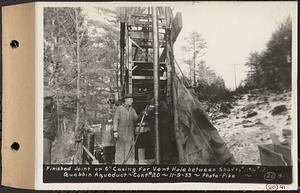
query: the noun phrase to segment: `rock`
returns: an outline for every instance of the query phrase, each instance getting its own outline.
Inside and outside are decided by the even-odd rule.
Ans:
[[[271,99],[272,102],[276,102],[278,100],[277,97],[275,97]]]
[[[282,96],[283,97],[279,97],[279,101],[286,101],[288,99],[286,97]]]
[[[254,109],[256,106],[255,104],[249,104],[245,106],[241,109],[242,111],[246,111]]]
[[[259,129],[264,131],[264,132],[272,130],[273,128],[269,126],[265,125],[261,125]]]
[[[256,125],[252,123],[249,124],[246,124],[242,126],[245,128],[250,127],[254,127]]]
[[[255,100],[258,96],[258,94],[254,93],[252,95],[252,93],[248,95],[248,99],[252,99]]]
[[[268,101],[268,97],[264,96],[261,96],[258,101],[257,104],[258,105],[269,103]]]
[[[250,121],[246,119],[242,121],[241,124],[245,124],[250,123],[252,122]]]
[[[274,117],[274,115],[278,115],[286,111],[287,111],[286,105],[280,105],[275,107],[274,107],[272,111],[271,109],[271,113]]]
[[[268,102],[268,97],[264,97],[263,101],[266,102]]]
[[[229,114],[232,112],[229,110],[233,108],[231,104],[229,103],[222,103],[220,107],[220,111],[224,113]]]
[[[257,94],[259,91],[259,89],[253,89],[248,91],[250,92],[248,93],[253,94]]]
[[[254,124],[259,125],[265,125],[259,120]]]
[[[282,129],[282,135],[285,137],[291,136],[292,134],[291,130],[289,129]]]
[[[257,115],[258,113],[255,111],[250,111],[252,112],[248,112],[248,115],[247,113],[246,118],[249,118]]]
[[[221,115],[215,117],[214,120],[218,119],[227,118],[229,117],[225,114],[221,114]]]
[[[206,112],[210,112],[211,107],[209,106],[206,107]]]
[[[234,106],[238,106],[238,103],[237,102],[233,102],[232,106],[233,104],[232,109],[233,107]]]
[[[252,122],[246,119],[245,119],[242,121],[234,124],[234,126],[238,126],[239,125],[251,123]]]
[[[235,108],[231,105],[233,104],[227,103],[228,108],[232,109]]]

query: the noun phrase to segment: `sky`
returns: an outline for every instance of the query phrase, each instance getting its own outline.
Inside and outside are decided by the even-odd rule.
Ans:
[[[216,2],[197,2],[174,7],[174,12],[182,12],[183,28],[174,45],[175,58],[184,72],[188,73],[188,66],[184,65],[183,61],[186,55],[181,48],[185,44],[184,37],[187,37],[194,30],[200,33],[207,43],[207,52],[202,58],[211,69],[215,70],[216,74],[220,76],[224,79],[226,87],[233,89],[235,88],[234,71],[234,65],[236,65],[236,84],[239,85],[240,81],[245,79],[248,70],[245,64],[250,53],[256,51],[261,52],[266,48],[266,44],[271,37],[272,33],[277,29],[279,24],[286,19],[289,15],[292,16],[296,15],[295,8],[295,4],[278,2]]]

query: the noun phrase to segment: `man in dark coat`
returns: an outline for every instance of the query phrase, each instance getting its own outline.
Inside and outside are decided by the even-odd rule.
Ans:
[[[44,106],[43,125],[44,125],[43,129],[44,141],[43,146],[44,144],[43,151],[43,164],[51,164],[51,155],[52,143],[54,140],[56,136],[57,132],[57,122],[55,108],[54,101],[53,96],[54,98],[54,94],[46,87],[44,91]]]

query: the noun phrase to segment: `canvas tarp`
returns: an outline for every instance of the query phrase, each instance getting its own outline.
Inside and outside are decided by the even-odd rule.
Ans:
[[[177,124],[175,124],[175,131],[177,146],[179,153],[179,162],[183,164],[202,164],[219,165],[234,164],[235,161],[233,155],[229,151],[224,141],[219,134],[216,128],[213,126],[204,110],[201,109],[201,105],[199,101],[196,97],[190,90],[185,87],[183,83],[179,78],[175,78],[175,81],[173,85],[174,92],[176,104],[175,102],[176,109],[173,113],[177,113]]]

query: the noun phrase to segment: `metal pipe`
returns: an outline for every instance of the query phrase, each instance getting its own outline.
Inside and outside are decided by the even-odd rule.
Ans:
[[[154,124],[155,138],[155,158],[156,164],[160,164],[161,159],[160,152],[159,133],[159,37],[158,28],[157,9],[156,7],[152,7],[152,25],[153,45],[153,68],[154,88],[154,98],[155,114],[154,112],[155,120]]]
[[[121,95],[120,97],[120,92],[118,92],[119,98],[122,96],[123,96],[124,92],[124,86],[123,88],[124,80],[124,63],[125,47],[125,23],[120,23],[120,29],[121,27],[120,34],[120,86],[119,84],[121,91]]]

